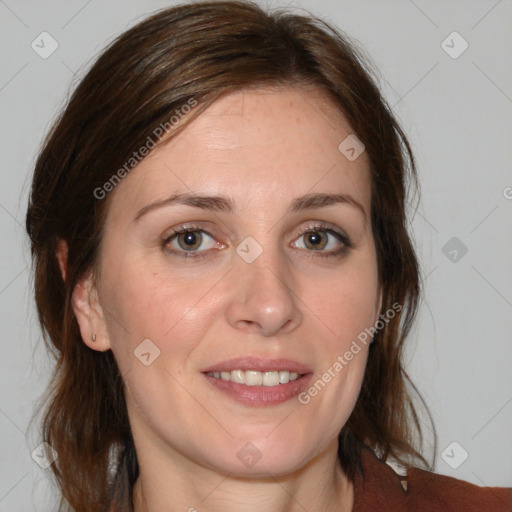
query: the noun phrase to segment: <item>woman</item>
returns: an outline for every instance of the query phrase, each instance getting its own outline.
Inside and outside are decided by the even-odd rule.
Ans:
[[[512,500],[509,488],[483,488],[433,473],[422,453],[422,434],[401,361],[403,345],[415,317],[420,289],[417,260],[405,225],[406,186],[416,180],[414,159],[405,136],[381,96],[362,59],[344,36],[322,21],[285,13],[267,14],[254,3],[221,1],[184,4],[160,12],[122,34],[96,61],[53,128],[37,160],[26,221],[35,265],[35,296],[42,328],[58,359],[43,427],[43,438],[59,455],[52,465],[65,504],[74,511],[97,510],[148,512],[183,510],[355,511],[374,510],[511,510]],[[410,471],[403,477],[384,462],[393,459]]]

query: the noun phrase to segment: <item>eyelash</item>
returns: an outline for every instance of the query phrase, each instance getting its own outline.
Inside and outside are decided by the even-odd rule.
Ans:
[[[316,232],[324,232],[330,234],[340,241],[344,245],[339,249],[328,252],[322,251],[306,250],[306,252],[315,253],[313,257],[317,256],[322,257],[341,257],[354,246],[349,237],[342,233],[336,231],[321,223],[318,224],[310,225],[301,232],[298,237],[299,238],[309,233]],[[190,251],[178,251],[173,249],[169,249],[167,246],[175,237],[181,234],[200,232],[204,233],[213,238],[211,234],[200,226],[196,225],[190,225],[186,227],[180,227],[175,230],[162,241],[162,248],[168,253],[187,258],[201,258],[207,256],[208,250],[196,252]]]

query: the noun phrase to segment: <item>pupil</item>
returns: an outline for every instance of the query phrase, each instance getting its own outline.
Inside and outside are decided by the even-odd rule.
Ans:
[[[320,241],[320,236],[319,238],[318,234],[310,234],[309,237],[309,241],[314,244],[318,244]]]
[[[195,243],[195,239],[196,235],[193,233],[187,233],[185,237],[186,242],[187,244],[190,243],[193,245]]]

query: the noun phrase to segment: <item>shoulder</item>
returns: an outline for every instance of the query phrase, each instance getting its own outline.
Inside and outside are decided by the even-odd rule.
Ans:
[[[417,468],[410,468],[405,476],[400,475],[394,471],[392,467],[378,459],[370,449],[364,449],[361,458],[363,472],[357,472],[354,481],[354,503],[353,512],[382,511],[399,511],[430,512],[436,511],[449,512],[512,512],[512,488],[494,487],[480,487],[465,481],[427,471]]]
[[[512,512],[512,488],[496,487],[481,487],[465,481],[415,468],[410,468],[407,474],[410,496],[409,501],[412,507],[417,506],[416,510],[421,510],[420,505],[431,502],[437,504],[439,510],[452,511],[482,512],[486,511],[499,512]]]

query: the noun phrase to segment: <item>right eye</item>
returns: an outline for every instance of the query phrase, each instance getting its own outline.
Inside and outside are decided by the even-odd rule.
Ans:
[[[225,246],[215,241],[212,236],[206,231],[196,226],[179,227],[163,240],[162,245],[167,252],[184,257],[200,257],[205,256],[208,250],[212,249],[216,246],[220,248]],[[210,243],[206,237],[210,238]]]

